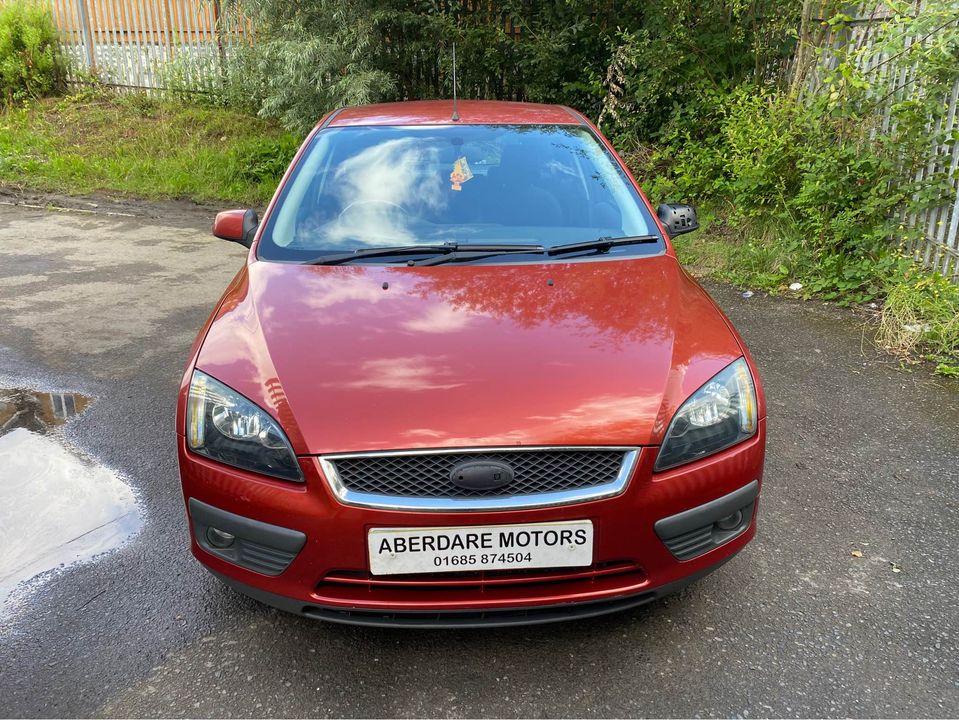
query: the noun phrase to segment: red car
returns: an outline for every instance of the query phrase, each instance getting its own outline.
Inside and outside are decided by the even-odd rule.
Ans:
[[[694,210],[684,205],[651,206],[611,145],[584,116],[565,107],[501,102],[464,102],[434,101],[347,108],[328,114],[304,142],[260,223],[254,210],[220,212],[212,233],[250,248],[248,257],[195,342],[180,393],[176,420],[180,474],[196,558],[229,586],[271,605],[313,618],[358,624],[433,627],[535,623],[598,615],[647,603],[711,572],[743,548],[754,535],[765,448],[765,405],[756,370],[743,341],[709,296],[678,264],[669,237],[698,227]]]

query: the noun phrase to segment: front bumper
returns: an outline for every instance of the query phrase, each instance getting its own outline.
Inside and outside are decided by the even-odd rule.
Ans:
[[[179,440],[180,475],[191,521],[192,549],[196,558],[222,580],[244,593],[282,609],[320,619],[370,625],[407,625],[423,627],[526,624],[593,616],[644,604],[671,592],[717,568],[745,546],[754,535],[765,442],[764,420],[756,436],[715,456],[662,473],[651,472],[657,448],[643,448],[625,491],[617,496],[577,504],[532,509],[462,512],[416,512],[356,507],[340,503],[325,480],[317,458],[299,458],[306,483],[295,484],[259,476],[213,462],[188,452],[182,436]],[[593,565],[587,568],[393,576],[370,576],[366,534],[373,527],[485,525],[530,523],[591,519],[595,528]],[[222,529],[242,539],[228,553],[212,546],[206,538],[206,528],[224,523],[221,512],[234,522]],[[715,526],[713,521],[742,510],[742,522],[730,531]],[[279,544],[270,537],[271,526],[284,538]]]
[[[413,627],[423,629],[438,629],[512,626],[550,623],[601,616],[638,607],[674,593],[719,568],[733,556],[729,556],[715,564],[677,581],[641,593],[602,600],[507,608],[433,611],[423,610],[373,610],[357,608],[329,607],[303,603],[292,598],[273,594],[242,583],[211,570],[218,579],[238,592],[270,606],[309,618],[345,624],[379,627]]]

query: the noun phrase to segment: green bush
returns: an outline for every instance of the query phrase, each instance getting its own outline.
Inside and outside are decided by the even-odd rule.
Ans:
[[[439,2],[425,0],[237,0],[257,24],[258,81],[263,91],[261,115],[278,118],[288,128],[303,132],[332,107],[382,100],[416,100],[450,97],[452,90],[452,44],[456,44],[459,97],[558,103],[575,107],[594,119],[603,116],[603,129],[622,146],[636,138],[651,140],[674,106],[694,101],[705,92],[730,87],[752,75],[772,53],[789,52],[787,28],[797,14],[795,0],[758,0],[748,3],[723,0],[663,0],[654,4],[627,0],[500,0],[491,3]]]
[[[795,97],[760,86],[746,86],[713,101],[706,111],[691,118],[687,110],[674,116],[646,171],[658,173],[657,192],[708,204],[721,204],[733,225],[754,218],[783,227],[791,227],[812,251],[852,253],[876,250],[899,232],[893,217],[893,208],[912,197],[908,173],[903,171],[901,146],[872,132],[872,125],[834,117],[824,107],[799,101]]]
[[[900,249],[923,237],[924,227],[904,221],[951,202],[955,192],[950,180],[951,152],[956,139],[945,102],[959,78],[959,37],[953,5],[913,16],[906,13],[875,27],[875,45],[852,45],[838,57],[833,70],[822,71],[817,92],[800,93],[795,90],[746,82],[731,90],[715,89],[675,108],[661,128],[655,149],[633,155],[639,176],[656,178],[649,188],[656,199],[697,202],[712,225],[705,234],[680,239],[676,249],[693,268],[749,288],[850,303],[874,303],[881,307],[880,344],[904,355],[922,355],[936,362],[940,374],[959,374],[959,289],[940,276],[926,272]],[[891,89],[880,74],[867,70],[878,62],[891,63],[884,75],[895,78],[900,69],[909,69],[909,82]],[[936,38],[927,43],[909,43],[908,37]]]
[[[286,135],[276,138],[253,138],[232,147],[229,154],[230,162],[234,164],[236,174],[246,182],[253,184],[277,185],[289,165],[299,146],[299,140],[293,135]]]
[[[198,59],[185,53],[158,67],[161,86],[165,88],[168,97],[190,103],[225,108],[255,114],[261,107],[264,97],[264,78],[260,71],[261,53],[258,44],[233,46],[222,57],[217,54]]]
[[[65,62],[60,51],[56,29],[49,11],[39,5],[23,0],[15,0],[10,4],[0,6],[0,95],[4,104],[54,94],[61,91],[65,84]]]
[[[746,88],[733,94],[728,101],[722,127],[722,142],[727,154],[725,169],[728,176],[727,187],[744,213],[751,216],[767,212],[783,203],[786,198],[795,194],[802,183],[798,162],[807,128],[803,127],[801,114],[796,107],[759,88]]]

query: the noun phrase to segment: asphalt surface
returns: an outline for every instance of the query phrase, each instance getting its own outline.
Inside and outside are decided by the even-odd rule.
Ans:
[[[759,363],[767,391],[769,443],[758,537],[723,569],[674,597],[636,611],[560,625],[467,631],[403,631],[328,625],[282,614],[232,593],[191,558],[175,463],[173,417],[176,391],[191,340],[244,256],[242,248],[209,237],[210,210],[182,205],[72,204],[88,213],[16,206],[0,199],[0,386],[79,391],[97,400],[63,430],[63,439],[128,479],[144,509],[144,527],[128,545],[90,563],[65,569],[36,587],[23,610],[0,620],[0,716],[670,716],[957,716],[959,705],[959,387],[920,367],[907,370],[872,348],[859,318],[842,309],[757,296],[747,300],[730,288],[709,287],[742,333]]]

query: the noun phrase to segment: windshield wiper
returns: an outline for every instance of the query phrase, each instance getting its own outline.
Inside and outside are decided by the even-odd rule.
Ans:
[[[659,236],[653,235],[641,235],[639,236],[626,236],[617,238],[607,237],[601,237],[591,241],[572,243],[554,246],[547,250],[547,254],[551,256],[583,251],[595,251],[599,253],[605,253],[614,247],[629,245],[654,243],[659,241]]]
[[[456,251],[418,261],[409,261],[409,264],[419,266],[429,266],[453,262],[474,260],[487,258],[505,254],[542,254],[546,251],[543,245],[527,244],[471,244],[466,243],[458,245]]]
[[[554,246],[548,249],[541,245],[503,243],[499,244],[469,243],[446,243],[438,245],[415,245],[388,247],[376,247],[323,255],[303,263],[314,265],[332,265],[343,264],[367,258],[428,254],[432,257],[417,261],[408,261],[412,265],[422,266],[492,257],[503,254],[545,254],[552,256],[577,252],[592,251],[604,253],[617,246],[639,244],[654,243],[659,241],[659,237],[654,235],[630,236],[616,238],[602,237],[595,240]]]
[[[444,244],[442,245],[416,245],[389,247],[377,247],[323,255],[303,263],[313,265],[333,265],[346,263],[365,258],[385,257],[395,255],[410,255],[448,253],[454,252],[457,248],[457,244]]]

